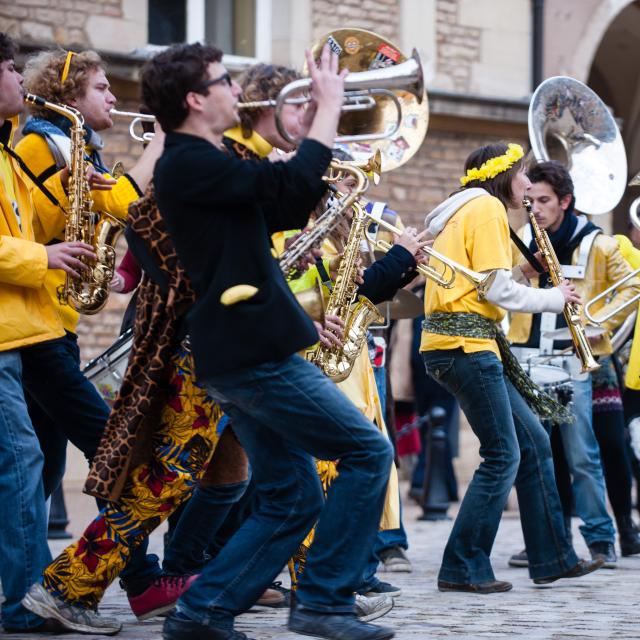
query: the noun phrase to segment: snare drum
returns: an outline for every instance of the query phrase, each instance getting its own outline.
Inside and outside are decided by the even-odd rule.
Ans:
[[[531,365],[528,370],[528,373],[531,378],[541,389],[554,398],[562,405],[567,406],[571,401],[573,395],[571,378],[568,372],[559,366],[547,365]]]
[[[83,369],[83,373],[94,385],[107,404],[112,407],[121,385],[128,363],[133,340],[133,331],[130,329],[117,339],[115,343],[100,355],[89,362]]]

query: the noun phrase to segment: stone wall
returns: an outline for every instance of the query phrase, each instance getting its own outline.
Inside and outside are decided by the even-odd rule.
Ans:
[[[87,21],[93,16],[122,17],[122,0],[102,0],[95,2],[88,0],[21,0],[9,1],[3,0],[0,4],[0,19],[2,23],[2,29],[15,38],[25,42],[40,43],[55,43],[64,46],[78,45],[91,47],[92,43],[87,32]]]

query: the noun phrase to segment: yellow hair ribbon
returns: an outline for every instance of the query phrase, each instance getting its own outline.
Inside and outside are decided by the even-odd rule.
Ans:
[[[68,51],[67,54],[64,66],[62,72],[60,81],[63,85],[68,76],[70,68],[71,60],[75,52],[71,51]]]

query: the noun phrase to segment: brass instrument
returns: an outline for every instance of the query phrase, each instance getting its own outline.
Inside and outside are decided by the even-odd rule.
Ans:
[[[375,94],[375,108],[350,110],[342,114],[338,127],[338,132],[342,140],[337,146],[349,152],[356,161],[363,161],[378,149],[382,154],[382,172],[392,171],[410,160],[420,147],[426,135],[429,119],[429,108],[427,95],[424,89],[421,65],[416,52],[410,57],[405,56],[395,43],[371,31],[355,28],[337,28],[317,39],[310,48],[313,57],[318,58],[325,43],[329,43],[332,51],[339,53],[339,68],[349,70],[345,86],[349,85],[351,78],[355,83],[348,89],[360,89],[379,88],[387,91]],[[384,136],[374,137],[366,132],[385,132]]]
[[[603,316],[594,316],[591,312],[591,307],[614,293],[624,283],[634,278],[640,274],[640,268],[637,268],[620,279],[608,288],[593,298],[584,305],[584,310],[585,316],[593,325],[600,325],[618,314],[619,312],[636,303],[640,300],[640,292],[636,295],[615,307]]]
[[[557,160],[566,166],[574,184],[577,211],[594,215],[608,213],[618,204],[624,194],[627,177],[627,165],[625,149],[619,130],[611,113],[599,96],[584,84],[570,77],[559,76],[550,78],[541,83],[533,95],[528,114],[529,135],[533,153],[538,161]]]
[[[356,279],[360,254],[360,243],[364,238],[367,220],[363,207],[356,200],[369,185],[365,173],[352,166],[351,171],[360,172],[358,189],[352,193],[353,200],[352,207],[354,211],[353,220],[334,286],[330,293],[325,311],[325,315],[337,315],[344,323],[344,337],[342,347],[318,345],[309,357],[310,361],[320,367],[324,373],[336,383],[344,380],[348,377],[359,354],[366,343],[368,327],[374,322],[382,322],[383,318],[373,303],[363,296],[358,296],[358,286]]]
[[[49,109],[71,120],[72,124],[70,134],[71,142],[68,191],[69,208],[65,212],[66,219],[65,230],[65,242],[82,242],[93,246],[96,256],[95,263],[83,257],[79,259],[90,268],[82,271],[80,279],[75,279],[67,274],[65,284],[61,286],[58,295],[61,304],[69,304],[79,313],[92,315],[101,310],[108,298],[110,285],[114,273],[116,256],[114,246],[124,226],[119,220],[104,212],[97,214],[92,211],[93,203],[89,184],[86,179],[87,161],[85,160],[84,119],[81,113],[72,107],[49,102],[38,96],[28,93],[23,97],[26,103]]]
[[[582,324],[580,314],[580,305],[566,302],[564,307],[563,314],[572,337],[576,354],[582,365],[582,373],[597,370],[600,366],[594,357]],[[523,201],[523,205],[527,211],[536,241],[537,246],[548,266],[550,279],[557,288],[564,280],[560,264],[551,243],[545,230],[540,228],[533,213],[531,202],[527,197]]]
[[[447,289],[453,288],[457,274],[461,275],[471,283],[477,290],[478,299],[482,301],[491,287],[497,274],[496,270],[485,273],[476,272],[458,263],[430,247],[423,247],[422,251],[432,258],[441,262],[446,266],[442,272],[429,265],[417,265],[416,270],[420,273],[440,286]],[[365,213],[369,218],[384,228],[396,235],[401,235],[403,231],[390,223],[370,213]],[[386,253],[393,245],[383,240],[373,240],[374,244],[382,251]],[[452,274],[447,276],[447,268]]]
[[[135,140],[142,143],[149,143],[154,137],[154,132],[143,132],[142,135],[138,134],[135,130],[136,126],[144,122],[156,123],[156,116],[149,114],[145,114],[134,112],[129,112],[112,109],[110,111],[110,115],[117,117],[130,118],[131,122],[129,128],[129,135]]]
[[[356,177],[357,183],[352,194],[346,195],[334,201],[322,215],[317,218],[313,226],[304,230],[299,237],[294,240],[291,245],[284,250],[279,259],[279,264],[285,278],[290,279],[300,276],[297,267],[298,261],[312,249],[319,248],[324,239],[337,227],[344,215],[367,188],[365,182],[368,174],[372,174],[374,179],[379,178],[380,160],[380,154],[378,152],[364,164],[353,162],[345,162],[334,160],[330,163],[330,175],[324,178],[329,184],[342,180],[345,173]]]

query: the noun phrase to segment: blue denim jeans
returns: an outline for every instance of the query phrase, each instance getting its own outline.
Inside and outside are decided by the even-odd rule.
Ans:
[[[317,520],[315,536],[296,595],[299,606],[321,612],[352,613],[354,604],[354,592],[360,585],[365,564],[371,553],[380,519],[393,456],[390,443],[319,369],[296,354],[280,362],[270,362],[250,369],[205,380],[208,391],[232,420],[235,433],[247,453],[258,500],[257,507],[217,556],[205,568],[200,577],[178,602],[178,610],[199,623],[225,629],[232,628],[234,616],[251,607],[284,566]],[[340,461],[338,477],[331,486],[325,504],[314,458]]]
[[[100,443],[110,411],[103,399],[93,385],[80,370],[80,354],[76,334],[68,332],[63,337],[29,346],[21,350],[23,370],[23,382],[30,414],[44,454],[43,483],[47,497],[58,485],[64,475],[67,440],[76,446],[90,463]],[[146,555],[148,544],[146,540],[132,552],[129,563],[120,576],[132,591],[143,591],[161,572],[156,555]]]
[[[560,433],[567,462],[573,480],[572,487],[576,513],[583,523],[579,528],[587,545],[597,541],[605,541],[613,543],[615,539],[615,531],[613,522],[607,511],[603,470],[598,442],[594,433],[592,421],[592,384],[589,376],[584,380],[573,380],[573,412],[576,418],[575,423],[560,425]]]
[[[191,497],[186,503],[165,550],[163,562],[163,572],[169,575],[184,575],[196,573],[202,570],[208,559],[207,552],[209,547],[233,506],[241,499],[249,483],[249,480],[243,482],[213,486],[197,486]]]
[[[468,487],[445,549],[439,579],[457,584],[490,582],[495,579],[490,560],[490,553],[509,492],[515,481],[525,542],[529,557],[529,573],[532,578],[548,577],[562,573],[576,564],[578,559],[566,536],[562,510],[556,486],[549,438],[543,426],[504,374],[502,364],[493,352],[486,351],[467,354],[460,349],[424,352],[423,357],[428,374],[456,397],[472,429],[480,441],[480,455],[483,459]]]
[[[42,619],[23,608],[20,602],[32,584],[39,581],[42,571],[51,560],[47,539],[47,523],[42,479],[43,457],[38,440],[29,417],[22,385],[22,369],[21,354],[19,350],[0,352],[0,568],[0,574],[5,600],[2,606],[2,624],[7,628],[34,628],[42,624]]]

